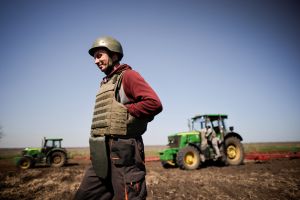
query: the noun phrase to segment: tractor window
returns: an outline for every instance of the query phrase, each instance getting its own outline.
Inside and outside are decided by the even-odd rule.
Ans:
[[[205,125],[205,121],[201,121],[200,124],[200,129],[198,130],[200,130],[206,127]]]
[[[53,147],[57,148],[60,147],[60,142],[58,141],[53,141]]]
[[[219,126],[218,121],[216,120],[212,122],[212,125],[214,128]]]
[[[193,130],[199,131],[205,127],[205,121],[201,120],[196,120],[192,122],[192,126]]]
[[[45,143],[45,147],[52,147],[52,141],[46,140]]]
[[[224,132],[225,131],[227,130],[227,120],[224,119],[222,122],[222,126]]]
[[[218,120],[216,120],[212,122],[213,127],[216,133],[219,133],[221,130],[222,129],[223,129],[224,126],[223,122]],[[223,131],[225,130],[222,130]]]
[[[195,121],[197,122],[194,122],[193,130],[197,130],[197,131],[201,130],[201,123],[198,122],[200,121]]]

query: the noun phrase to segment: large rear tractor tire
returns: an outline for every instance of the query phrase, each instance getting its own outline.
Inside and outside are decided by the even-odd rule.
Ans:
[[[226,151],[225,151],[227,158],[226,162],[230,165],[239,165],[243,163],[244,159],[244,150],[243,146],[241,142],[238,138],[234,137],[230,137],[225,140],[225,145]]]
[[[176,160],[177,160],[177,165],[182,169],[193,170],[199,168],[200,164],[200,154],[197,148],[196,148],[192,146],[188,146],[184,148],[183,148],[178,152]]]
[[[61,166],[65,165],[66,161],[66,156],[63,152],[57,151],[58,152],[53,152],[51,155],[50,159],[50,163],[52,167],[63,167]]]
[[[32,158],[25,156],[24,156],[20,158],[17,163],[17,167],[21,168],[22,169],[28,169],[33,167],[34,166],[34,162]]]

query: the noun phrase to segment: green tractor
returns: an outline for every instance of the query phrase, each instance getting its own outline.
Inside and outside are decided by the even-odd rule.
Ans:
[[[63,139],[61,138],[44,138],[42,142],[42,147],[40,148],[34,148],[30,147],[26,148],[22,151],[22,156],[17,158],[16,161],[18,167],[22,169],[26,169],[31,168],[35,166],[35,164],[44,164],[49,165],[55,167],[60,167],[66,164],[67,162],[67,152],[65,148],[62,148],[61,143]]]
[[[164,168],[174,167],[178,167],[182,169],[190,170],[199,168],[202,163],[209,161],[218,162],[227,165],[239,165],[243,163],[244,159],[244,150],[243,146],[241,142],[243,139],[238,133],[234,132],[234,128],[232,127],[227,128],[226,124],[226,120],[229,116],[222,114],[208,114],[204,115],[198,115],[190,119],[189,124],[190,132],[182,132],[178,133],[168,136],[168,148],[163,151],[159,151],[160,160]],[[209,142],[205,149],[201,148],[201,136],[200,131],[207,127],[212,127],[216,137],[219,142],[217,143],[219,150],[221,156],[216,160],[216,154],[213,148],[213,145]]]

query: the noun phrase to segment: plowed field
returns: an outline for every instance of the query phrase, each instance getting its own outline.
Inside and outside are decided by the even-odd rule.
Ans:
[[[300,199],[300,159],[282,159],[260,162],[247,162],[243,165],[239,166],[228,166],[224,167],[212,166],[202,166],[199,170],[189,171],[181,170],[177,168],[169,169],[165,169],[161,167],[160,162],[147,162],[147,171],[148,199],[247,199],[255,199],[259,200],[266,199],[284,199],[288,200],[295,199]],[[27,170],[17,170],[11,161],[0,160],[0,200],[9,200],[24,199],[22,200],[37,199],[45,200],[49,199],[66,200],[72,198],[81,181],[85,169],[91,162],[87,159],[71,159],[67,166],[60,168],[54,168],[42,166]]]

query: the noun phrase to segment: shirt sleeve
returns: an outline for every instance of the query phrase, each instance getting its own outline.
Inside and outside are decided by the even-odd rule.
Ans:
[[[154,117],[156,115],[162,111],[162,106],[161,102],[159,98],[155,92],[139,73],[133,70],[127,70],[124,74],[123,76],[122,85],[125,93],[129,100],[129,102],[125,105],[127,108],[129,113],[135,117],[140,118],[149,118],[151,121]]]

